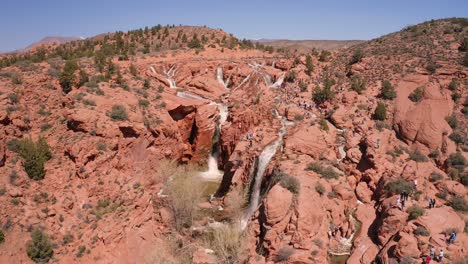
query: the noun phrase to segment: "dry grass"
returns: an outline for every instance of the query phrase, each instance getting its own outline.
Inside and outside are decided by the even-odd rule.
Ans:
[[[168,195],[169,207],[173,213],[176,230],[180,231],[184,228],[189,228],[192,224],[197,212],[197,205],[201,200],[204,191],[204,187],[199,177],[197,177],[197,171],[190,167],[180,167],[180,170],[175,171],[171,178],[167,180],[165,190],[164,188],[164,193]]]
[[[173,235],[169,235],[168,237],[164,239],[157,242],[154,249],[147,258],[147,261],[144,263],[159,264],[187,264],[192,263],[192,255],[195,249],[195,245],[188,243],[180,238]]]
[[[239,220],[242,215],[243,215],[245,207],[246,207],[246,200],[247,194],[245,190],[240,189],[238,190],[233,190],[227,194],[226,198],[225,199],[225,210],[226,216],[234,221]]]
[[[239,224],[225,224],[211,228],[205,235],[204,238],[204,242],[207,248],[212,249],[215,253],[220,263],[242,263],[243,257],[248,250],[247,245],[244,240],[244,235],[241,230]]]

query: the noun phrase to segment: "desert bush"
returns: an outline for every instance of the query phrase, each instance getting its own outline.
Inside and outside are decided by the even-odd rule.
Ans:
[[[16,138],[14,138],[10,140],[6,143],[8,149],[13,152],[19,153],[21,149],[21,142]]]
[[[65,64],[64,68],[60,75],[59,80],[60,86],[61,84],[62,89],[65,94],[69,93],[72,89],[72,88],[76,83],[76,78],[74,74],[74,73],[78,68],[78,66],[75,60],[68,60]]]
[[[296,79],[297,73],[293,70],[289,71],[288,71],[285,76],[284,81],[289,83],[293,83]]]
[[[23,165],[25,170],[30,178],[34,180],[39,180],[43,179],[45,175],[44,166],[45,162],[51,159],[52,154],[46,141],[43,137],[40,137],[36,143],[31,138],[27,138],[23,139],[20,143],[20,150],[19,154],[23,159]]]
[[[417,87],[408,97],[409,99],[414,102],[418,102],[422,100],[424,93],[423,89],[421,87]]]
[[[402,178],[398,178],[391,181],[385,186],[385,190],[394,194],[401,194],[402,192],[411,193],[413,189],[413,185],[407,181]]]
[[[333,191],[332,191],[328,193],[327,196],[329,199],[334,199],[338,197],[337,193]]]
[[[464,52],[468,51],[468,38],[465,37],[461,43],[460,44],[459,49],[458,47],[459,51]]]
[[[430,234],[430,233],[425,227],[421,226],[416,226],[418,227],[414,230],[414,234],[417,236],[429,236]]]
[[[364,53],[361,49],[357,49],[352,56],[350,61],[349,63],[350,65],[360,62],[364,57]]]
[[[62,244],[65,245],[66,245],[74,241],[74,237],[73,234],[69,233],[66,233],[63,237],[63,238]]]
[[[328,59],[331,54],[331,52],[326,50],[322,50],[320,54],[319,59],[320,62],[324,62],[328,60]]]
[[[380,94],[381,97],[386,100],[393,100],[396,96],[396,91],[389,81],[385,80],[382,83]]]
[[[78,87],[80,87],[84,85],[85,83],[89,82],[89,77],[87,73],[83,70],[80,70],[79,72],[79,76],[80,78],[78,83]]]
[[[52,246],[47,236],[42,231],[38,230],[34,230],[31,235],[32,241],[28,242],[27,247],[27,254],[29,258],[38,263],[42,263],[47,262],[52,258],[54,252]]]
[[[439,66],[435,61],[431,60],[429,60],[426,66],[426,69],[430,74],[434,74]]]
[[[312,64],[312,59],[310,55],[307,55],[306,58],[306,62],[305,67],[306,65],[306,69],[305,73],[310,76],[312,73],[314,69],[313,62]]]
[[[386,110],[386,106],[382,103],[379,102],[374,112],[373,116],[372,116],[374,120],[379,120],[384,121],[386,119],[387,115]]]
[[[413,205],[407,209],[407,213],[409,214],[408,218],[409,220],[413,220],[416,219],[424,214],[424,208],[420,207],[417,205]]]
[[[428,159],[423,153],[418,150],[416,150],[408,153],[410,159],[415,161],[418,162],[427,162],[428,160]]]
[[[446,117],[446,120],[450,127],[453,129],[457,128],[458,124],[458,121],[455,115],[451,114],[453,115]]]
[[[456,132],[452,132],[449,136],[449,138],[457,144],[459,144],[463,143],[465,139],[459,132],[455,131]]]
[[[149,101],[144,99],[140,99],[139,102],[138,102],[141,107],[146,108],[148,107],[150,103]]]
[[[429,178],[430,183],[431,182],[435,182],[440,180],[443,179],[443,176],[440,174],[436,172],[432,172]]]
[[[294,253],[294,248],[293,248],[289,246],[284,246],[278,250],[278,253],[275,259],[276,262],[280,262],[287,261]]]
[[[462,64],[466,67],[468,67],[468,52],[466,52],[464,58],[463,59],[463,63]]]
[[[23,80],[21,75],[20,74],[15,72],[16,73],[12,73],[10,78],[11,78],[12,83],[15,85],[19,85],[23,83]]]
[[[323,178],[328,179],[336,179],[341,175],[334,170],[332,166],[329,166],[325,168],[319,163],[318,162],[314,162],[307,165],[306,170],[313,171],[321,175]]]
[[[455,80],[457,79],[452,79],[448,86],[448,89],[452,91],[456,90],[459,86],[460,85],[459,81]]]
[[[126,108],[122,105],[113,105],[110,114],[111,119],[115,121],[121,121],[126,120],[128,119],[128,115],[126,111]]]
[[[463,96],[459,93],[453,93],[451,96],[452,100],[455,102],[456,102]]]
[[[134,64],[131,64],[129,68],[130,73],[134,76],[136,77],[137,75],[137,70]]]
[[[455,196],[451,198],[450,205],[454,210],[463,212],[467,212],[468,210],[468,204],[464,197],[460,196]]]
[[[329,127],[327,121],[325,119],[321,119],[319,125],[320,123],[320,129],[324,131],[329,131]]]
[[[302,92],[306,92],[307,90],[307,83],[302,80],[300,80],[298,86],[299,84],[300,91]]]
[[[191,226],[196,214],[196,209],[201,197],[203,190],[202,184],[198,178],[187,170],[185,173],[178,173],[167,182],[165,192],[168,195],[169,207],[173,213],[176,230],[180,230]]]
[[[10,103],[15,104],[17,104],[19,101],[19,95],[16,93],[11,93],[8,96],[9,101],[10,99]]]
[[[247,248],[244,242],[244,238],[239,226],[236,224],[224,224],[219,226],[211,228],[205,235],[203,240],[208,247],[209,248],[213,249],[220,263],[232,264],[237,263],[242,263],[241,260]]]
[[[357,76],[354,76],[351,81],[351,89],[359,94],[361,94],[365,89],[366,91],[366,81],[361,79]]]
[[[302,121],[304,118],[304,116],[302,115],[295,115],[294,118],[294,120],[298,121]]]
[[[4,234],[2,230],[0,230],[0,244],[1,244],[5,241]]]
[[[450,155],[446,162],[447,162],[447,166],[457,168],[459,171],[463,171],[467,163],[467,161],[463,155],[459,150],[458,152],[450,154]]]
[[[325,192],[326,191],[324,186],[320,183],[319,182],[315,185],[315,189],[320,196],[322,196]]]

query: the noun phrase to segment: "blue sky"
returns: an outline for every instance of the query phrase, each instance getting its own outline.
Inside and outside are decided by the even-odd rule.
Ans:
[[[2,0],[0,18],[0,52],[9,51],[24,47],[46,36],[82,36],[87,37],[106,32],[132,29],[159,24],[205,25],[216,28],[221,28],[241,38],[334,39],[369,39],[398,30],[405,26],[432,19],[450,17],[468,17],[468,0],[462,0],[336,0],[310,1],[304,0],[237,0],[233,1],[213,0],[168,0],[164,1],[136,0],[127,1],[116,0]]]

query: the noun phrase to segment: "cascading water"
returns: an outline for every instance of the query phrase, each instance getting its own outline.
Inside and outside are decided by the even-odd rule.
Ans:
[[[174,64],[167,72],[164,67],[163,71],[164,73],[165,74],[170,87],[170,88],[174,89],[177,88],[175,80],[173,79],[175,74],[175,66]]]
[[[230,78],[230,76],[228,77],[226,81],[224,81],[223,76],[223,72],[221,67],[218,67],[217,70],[217,79],[220,84],[225,88],[227,89],[229,84]]]
[[[252,192],[250,202],[245,214],[241,220],[241,229],[244,230],[247,226],[249,220],[254,213],[256,211],[260,201],[260,190],[263,177],[267,167],[268,167],[269,163],[275,154],[279,146],[282,144],[283,138],[286,132],[286,127],[287,123],[275,110],[275,114],[281,121],[282,126],[278,133],[278,138],[273,142],[266,146],[259,156],[258,161],[258,165],[256,174],[254,180]]]
[[[228,108],[224,104],[218,103],[212,103],[216,104],[219,112],[219,116],[218,125],[215,132],[211,154],[208,160],[208,170],[201,173],[201,177],[209,181],[217,181],[221,179],[224,173],[218,169],[218,165],[217,161],[218,153],[219,146],[218,146],[221,133],[222,124],[223,125],[227,119],[228,115]]]

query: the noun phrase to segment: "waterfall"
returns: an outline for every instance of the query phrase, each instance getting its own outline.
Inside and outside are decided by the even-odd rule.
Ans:
[[[211,154],[208,159],[208,171],[202,172],[200,176],[204,179],[210,181],[217,181],[221,179],[223,175],[223,171],[218,170],[218,164],[217,159],[219,152],[218,153],[219,145],[219,141],[223,124],[226,122],[228,115],[228,108],[224,104],[211,102],[212,104],[216,104],[219,112],[219,118],[217,122],[217,126],[213,140],[213,144]]]
[[[223,76],[223,72],[221,67],[218,67],[217,70],[217,74],[216,72],[218,82],[225,88],[227,89],[229,84],[230,78],[230,76],[228,77],[226,81],[224,81]]]
[[[269,163],[275,154],[278,148],[282,143],[284,134],[286,133],[286,125],[288,125],[284,119],[278,114],[275,109],[275,113],[280,120],[281,120],[282,126],[278,133],[278,138],[273,142],[266,146],[258,158],[258,165],[256,174],[254,179],[252,192],[250,202],[245,214],[241,221],[241,229],[244,230],[247,226],[249,220],[254,213],[256,211],[260,201],[260,192],[262,180],[267,167],[268,167]]]
[[[174,89],[177,88],[176,83],[174,79],[175,71],[175,66],[174,64],[167,72],[164,66],[163,70],[164,74],[165,74],[170,87],[170,88]]]

